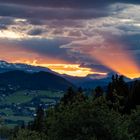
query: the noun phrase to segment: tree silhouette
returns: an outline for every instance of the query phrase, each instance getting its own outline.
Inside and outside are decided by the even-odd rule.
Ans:
[[[110,108],[114,108],[121,112],[122,113],[130,112],[130,106],[128,106],[130,91],[129,87],[128,87],[127,83],[125,83],[123,76],[113,75],[112,77],[112,81],[108,84],[107,95],[107,97],[106,95],[108,102],[109,100],[109,104]],[[115,105],[117,104],[118,104],[116,108]]]
[[[65,93],[64,96],[61,100],[60,103],[62,103],[66,105],[72,103],[76,93],[74,91],[72,87],[68,88],[66,95]]]
[[[44,127],[45,123],[44,124],[45,120],[45,113],[42,107],[40,107],[42,106],[38,107],[36,114],[35,121],[34,119],[33,125],[33,129],[39,132],[42,132],[43,131],[45,126]]]
[[[98,85],[95,89],[95,98],[102,96],[103,96],[103,89],[99,86]]]

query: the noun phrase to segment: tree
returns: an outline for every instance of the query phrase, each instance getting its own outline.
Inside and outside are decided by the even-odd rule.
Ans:
[[[106,103],[106,101],[103,97],[99,97],[93,101],[91,100],[87,100],[78,104],[74,103],[68,106],[63,107],[59,106],[60,110],[55,110],[52,108],[48,114],[47,121],[48,131],[47,135],[49,140],[97,140],[95,139],[102,140],[122,140],[126,139],[128,140],[132,140],[125,127],[123,127],[124,123],[124,121],[121,116],[121,115],[112,110],[113,111],[110,111]]]
[[[95,98],[102,96],[103,96],[103,89],[99,86],[98,85],[95,89]]]
[[[117,76],[112,76],[112,83],[111,81],[108,85],[107,96],[106,95],[108,102],[109,100],[109,104],[110,108],[114,108],[114,106],[117,102],[118,106],[117,104],[118,111],[120,111],[122,113],[130,113],[130,109],[131,109],[129,105],[128,106],[129,100],[130,90],[128,86],[125,82],[123,76],[121,76],[115,75]]]
[[[47,140],[47,136],[44,135],[44,134],[36,132],[37,131],[31,131],[27,129],[20,129],[16,134],[16,136],[13,136],[9,139],[14,140]]]
[[[37,110],[36,114],[37,114],[34,121],[33,122],[32,127],[31,128],[36,131],[38,132],[42,132],[46,130],[44,130],[45,126],[45,113],[42,107],[39,107]]]
[[[76,94],[71,86],[70,88],[68,88],[67,92],[61,100],[60,103],[63,103],[64,105],[71,104],[73,101]]]
[[[128,128],[128,132],[136,139],[134,140],[140,140],[140,108],[136,108],[138,109],[136,110],[131,114]]]
[[[136,80],[132,86],[131,99],[131,101],[134,103],[132,104],[139,105],[140,105],[140,81]]]
[[[123,113],[123,112],[125,108],[124,103],[123,105],[124,99],[124,97],[117,94],[116,90],[114,90],[112,94],[111,101],[109,99],[108,104],[110,109],[114,109],[114,110],[119,112],[122,113]]]

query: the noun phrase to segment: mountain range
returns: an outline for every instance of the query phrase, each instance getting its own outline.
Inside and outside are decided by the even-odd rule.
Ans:
[[[30,79],[34,79],[35,80],[33,77],[34,75],[37,79],[37,77],[40,77],[38,84],[36,83],[37,85],[42,84],[45,82],[46,84],[47,82],[49,83],[47,87],[48,89],[49,87],[54,88],[55,89],[59,87],[55,86],[57,87],[50,87],[52,86],[51,84],[55,84],[53,83],[51,83],[52,80],[57,83],[55,83],[57,85],[63,89],[65,85],[67,85],[66,87],[74,85],[78,87],[89,88],[93,88],[99,85],[106,86],[111,80],[111,78],[114,73],[110,73],[102,78],[99,74],[89,75],[85,77],[75,77],[64,74],[59,74],[55,72],[50,69],[45,67],[35,66],[25,64],[17,63],[9,63],[5,61],[0,61],[0,81],[2,77],[3,78],[8,78],[11,82],[12,78],[16,79],[14,78],[17,77],[22,77],[22,78],[30,76],[28,77],[32,78],[25,81],[31,82],[32,80]],[[125,77],[125,80],[129,82],[132,80]],[[47,78],[49,77],[53,77],[51,80]],[[21,82],[23,84],[21,81],[23,80],[21,79],[17,82]],[[15,75],[15,77],[11,77],[13,76],[11,75]],[[60,86],[59,82],[60,84],[61,82],[62,86]],[[46,80],[43,78],[46,77]],[[67,84],[64,84],[65,83]]]

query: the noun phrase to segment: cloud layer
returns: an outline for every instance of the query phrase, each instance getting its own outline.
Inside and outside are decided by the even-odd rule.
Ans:
[[[118,0],[116,3],[116,0],[110,0],[106,1],[102,0],[60,0],[38,0],[30,0],[26,1],[20,0],[0,0],[0,44],[1,52],[0,59],[17,61],[22,61],[22,62],[38,60],[38,63],[44,62],[49,63],[57,63],[78,64],[82,67],[86,67],[90,68],[94,71],[103,72],[111,72],[113,69],[102,63],[95,57],[90,57],[88,53],[83,53],[83,52],[92,50],[93,52],[98,49],[102,49],[108,50],[108,46],[110,46],[105,44],[111,44],[115,51],[117,45],[112,44],[120,44],[124,51],[122,53],[129,53],[135,62],[138,67],[140,67],[140,25],[140,16],[139,18],[140,10],[140,3],[136,0]],[[123,55],[119,51],[119,55]],[[109,53],[113,54],[113,51]]]

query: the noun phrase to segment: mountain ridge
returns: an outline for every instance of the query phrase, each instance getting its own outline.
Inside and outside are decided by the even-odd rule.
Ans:
[[[9,71],[20,70],[32,73],[35,72],[43,71],[48,72],[55,74],[57,74],[57,73],[46,67],[36,66],[31,65],[27,64],[19,63],[11,63],[1,60],[0,61],[0,73],[6,72]]]
[[[32,90],[49,90],[47,89],[56,90],[65,90],[70,87],[75,87],[74,84],[73,84],[62,77],[59,76],[52,73],[46,72],[41,72],[43,71],[33,73],[29,73],[24,71],[16,70],[15,71],[11,71],[3,73],[0,73],[0,85],[6,86],[9,85],[13,88],[17,88],[19,90],[29,89]]]

